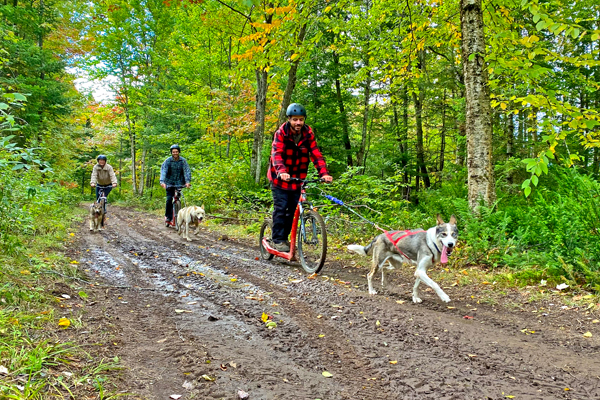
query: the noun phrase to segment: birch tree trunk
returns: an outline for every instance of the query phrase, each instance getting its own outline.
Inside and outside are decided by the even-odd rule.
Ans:
[[[481,202],[490,206],[495,200],[495,184],[492,165],[492,132],[490,99],[487,69],[485,61],[485,48],[482,6],[482,0],[461,0],[462,59],[465,83],[466,113],[467,154],[468,180],[468,197],[470,209],[476,212]]]

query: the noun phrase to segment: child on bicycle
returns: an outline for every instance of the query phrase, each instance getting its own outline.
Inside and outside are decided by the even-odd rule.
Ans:
[[[171,226],[175,225],[173,221],[173,199],[176,189],[184,187],[189,188],[191,180],[191,170],[186,160],[180,156],[180,148],[176,143],[170,147],[171,156],[164,161],[161,167],[160,178],[160,184],[166,191],[165,223],[169,223]]]
[[[97,158],[97,164],[93,168],[90,181],[91,187],[96,187],[96,201],[98,201],[100,196],[100,188],[97,187],[97,185],[104,186],[109,186],[102,189],[104,192],[104,196],[107,197],[112,189],[117,186],[117,178],[114,171],[113,167],[107,163],[107,157],[104,155],[99,155]],[[105,205],[104,213],[106,213],[106,202]]]
[[[291,178],[305,179],[307,175],[309,158],[311,159],[321,178],[326,182],[330,183],[333,179],[328,173],[325,161],[317,145],[311,128],[305,122],[307,115],[306,110],[301,104],[293,103],[288,106],[286,113],[289,121],[281,125],[274,135],[268,177],[271,184],[274,205],[272,235],[272,240],[274,248],[282,252],[290,252],[290,244],[288,238],[292,228],[294,215],[301,193],[301,183],[290,182]]]

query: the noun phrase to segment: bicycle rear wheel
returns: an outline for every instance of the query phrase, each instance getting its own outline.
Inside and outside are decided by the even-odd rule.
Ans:
[[[307,210],[302,213],[300,224],[300,230],[298,238],[298,246],[299,256],[303,269],[310,274],[320,272],[324,265],[327,251],[327,235],[325,222],[321,216],[316,212],[312,210]]]
[[[270,253],[264,248],[263,243],[263,237],[270,241],[272,236],[272,221],[268,220],[265,220],[262,225],[260,230],[259,239],[259,244],[261,256],[262,259],[267,261],[273,259],[274,255]]]

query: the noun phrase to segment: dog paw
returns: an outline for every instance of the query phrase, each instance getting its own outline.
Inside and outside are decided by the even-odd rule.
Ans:
[[[420,303],[423,301],[418,297],[413,295],[413,302],[416,303]]]
[[[188,239],[187,237],[187,241],[190,242],[193,240],[189,238]]]
[[[369,292],[370,295],[376,295],[377,293],[378,292],[372,289],[370,289]]]
[[[446,302],[446,303],[451,301],[451,300],[447,294],[443,293],[444,294],[440,295],[440,299],[444,302]]]

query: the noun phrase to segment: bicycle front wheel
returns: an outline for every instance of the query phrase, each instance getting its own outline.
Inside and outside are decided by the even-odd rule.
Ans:
[[[327,250],[327,235],[325,222],[321,216],[316,212],[312,210],[307,210],[302,214],[300,224],[300,232],[298,238],[298,246],[299,256],[303,269],[310,274],[319,273],[323,267],[325,262]]]
[[[173,202],[173,221],[175,224],[176,229],[178,230],[177,223],[177,216],[179,212],[181,209],[181,202],[178,200]]]
[[[273,259],[274,255],[270,253],[264,248],[263,243],[263,237],[270,241],[272,234],[272,222],[269,220],[265,220],[262,225],[261,230],[260,228],[259,243],[260,251],[262,259],[267,261]]]

